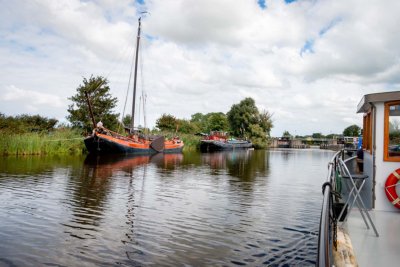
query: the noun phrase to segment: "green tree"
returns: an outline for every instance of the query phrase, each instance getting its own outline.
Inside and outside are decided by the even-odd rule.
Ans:
[[[240,136],[244,136],[246,132],[249,132],[250,126],[259,122],[257,120],[259,116],[259,111],[255,105],[255,101],[251,98],[246,98],[238,104],[234,104],[231,108],[227,115],[230,126],[231,131],[233,135]]]
[[[24,114],[16,116],[6,116],[0,112],[0,131],[14,133],[40,132],[48,132],[54,130],[55,126],[58,122],[56,119],[43,117],[39,115],[32,115]]]
[[[359,136],[361,132],[361,128],[358,126],[354,124],[355,125],[348,126],[348,127],[344,129],[343,134],[344,136],[355,137]]]
[[[265,110],[264,111],[260,113],[259,118],[259,124],[261,128],[265,131],[268,137],[270,136],[270,132],[273,126],[272,118],[272,114]]]
[[[330,134],[326,135],[326,138],[329,139],[334,139],[338,136],[340,135],[338,134]]]
[[[177,119],[178,128],[178,132],[181,133],[190,134],[194,134],[200,131],[196,123],[192,123],[191,121],[183,119]]]
[[[250,140],[252,141],[254,148],[266,148],[269,142],[270,141],[266,138],[266,134],[264,130],[260,126],[256,124],[253,124],[249,126]]]
[[[102,121],[105,127],[115,131],[118,126],[118,118],[119,114],[111,112],[117,106],[117,98],[113,98],[110,93],[110,87],[108,86],[108,82],[106,78],[99,76],[95,77],[91,76],[89,79],[83,78],[83,83],[76,90],[76,94],[68,99],[74,102],[68,106],[68,110],[69,114],[67,118],[71,123],[73,127],[81,129],[88,132],[93,128],[92,121],[91,121],[89,109],[85,95],[85,91],[88,93],[91,103],[93,114],[96,121]]]
[[[132,118],[130,114],[126,114],[123,118],[122,120],[122,124],[126,127],[129,127],[131,124],[131,118]]]
[[[283,135],[281,136],[284,137],[289,137],[289,138],[293,136],[288,132],[290,131],[284,131]]]
[[[164,131],[175,131],[178,125],[178,123],[179,121],[173,116],[169,114],[165,114],[165,112],[160,118],[156,120],[156,126],[159,130]]]
[[[321,134],[323,133],[313,133],[312,136],[312,138],[321,139],[319,138],[323,138],[325,137]]]
[[[259,112],[257,106],[256,108],[255,101],[251,98],[246,98],[238,104],[234,104],[231,108],[227,115],[228,121],[230,126],[230,130],[233,135],[238,136],[249,138],[253,143],[258,143],[255,146],[259,148],[266,147],[270,133],[270,131],[273,126],[272,119],[272,115],[267,111]]]
[[[193,126],[194,125],[198,132],[207,132],[207,116],[201,113],[196,113],[192,115],[191,114],[191,118],[190,122]]]
[[[229,129],[229,123],[227,117],[224,113],[220,112],[216,113],[208,113],[207,116],[207,132],[212,131],[228,131]]]

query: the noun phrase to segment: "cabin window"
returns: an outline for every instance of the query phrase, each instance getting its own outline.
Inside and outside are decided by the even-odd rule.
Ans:
[[[400,101],[395,102],[389,102],[385,104],[385,126],[384,155],[384,161],[400,161]]]
[[[366,113],[363,118],[363,149],[371,151],[372,136],[371,117],[371,112],[367,113]]]

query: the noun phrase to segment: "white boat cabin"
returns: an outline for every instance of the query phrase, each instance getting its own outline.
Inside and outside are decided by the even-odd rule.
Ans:
[[[389,175],[400,168],[400,91],[391,92],[368,94],[363,97],[357,107],[357,113],[363,113],[363,155],[364,173],[369,176],[368,182],[364,187],[363,198],[367,201],[366,205],[376,210],[389,211],[400,211],[399,209],[395,207],[387,197],[385,193],[385,183]],[[397,189],[397,195],[400,195],[400,189]]]

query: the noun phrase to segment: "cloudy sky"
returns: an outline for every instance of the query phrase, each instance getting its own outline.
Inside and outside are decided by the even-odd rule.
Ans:
[[[122,113],[126,94],[137,29],[137,18],[142,15],[143,37],[140,70],[140,93],[143,89],[147,96],[147,125],[153,127],[156,119],[164,113],[187,119],[194,113],[227,112],[232,105],[247,97],[254,98],[259,109],[268,111],[273,114],[274,125],[272,136],[279,136],[286,130],[293,134],[303,135],[321,132],[325,134],[342,132],[344,128],[354,123],[361,126],[362,116],[355,114],[356,106],[365,93],[400,90],[400,1],[324,0],[272,0],[268,1],[246,0],[140,0],[29,0],[0,0],[0,112],[8,115],[37,114],[65,121],[70,96],[74,95],[83,77],[102,75],[109,80],[112,94],[120,99],[116,112]]]

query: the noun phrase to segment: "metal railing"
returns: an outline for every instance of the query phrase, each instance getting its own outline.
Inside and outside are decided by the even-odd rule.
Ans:
[[[335,185],[335,175],[337,163],[337,159],[344,151],[340,151],[335,154],[331,160],[328,165],[328,173],[326,181],[323,185],[323,199],[320,222],[318,241],[317,266],[333,266],[333,257],[332,253],[334,244],[334,233],[336,230],[334,224],[333,203],[333,199],[332,195]]]

